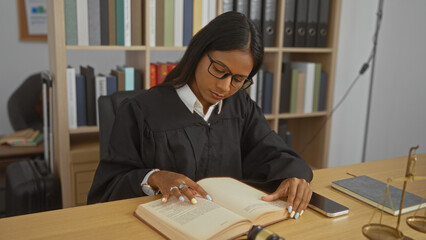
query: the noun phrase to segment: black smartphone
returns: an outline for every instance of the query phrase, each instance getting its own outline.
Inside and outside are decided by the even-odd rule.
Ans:
[[[348,214],[349,210],[347,207],[340,204],[325,197],[314,192],[313,191],[311,199],[308,206],[314,210],[315,210],[326,216],[331,217],[335,217],[343,215]]]

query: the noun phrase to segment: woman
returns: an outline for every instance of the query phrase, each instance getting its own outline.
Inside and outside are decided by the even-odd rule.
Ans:
[[[88,203],[93,203],[154,194],[161,191],[164,203],[172,196],[184,201],[183,195],[196,205],[194,196],[197,192],[202,196],[210,200],[210,196],[195,182],[203,178],[216,176],[230,176],[256,187],[273,193],[262,198],[266,201],[272,201],[281,197],[287,197],[287,208],[291,217],[298,218],[306,208],[312,193],[309,183],[312,178],[312,171],[299,155],[289,148],[279,136],[271,129],[260,108],[250,98],[244,90],[252,84],[251,78],[256,74],[262,63],[264,53],[261,35],[252,21],[242,14],[234,12],[227,12],[214,19],[194,36],[180,62],[169,74],[163,83],[122,104],[117,114],[111,135],[108,157],[100,161],[88,199]]]

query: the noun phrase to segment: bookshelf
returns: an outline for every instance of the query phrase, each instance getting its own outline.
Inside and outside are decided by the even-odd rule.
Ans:
[[[125,51],[125,64],[143,70],[142,74],[144,79],[143,88],[148,89],[150,84],[149,77],[151,54],[157,51],[184,51],[186,47],[152,47],[149,43],[149,24],[150,18],[149,1],[143,0],[144,8],[143,25],[144,29],[142,46],[67,46],[65,42],[65,31],[64,0],[48,0],[48,38],[50,70],[53,77],[53,111],[54,123],[53,127],[54,155],[55,170],[61,179],[62,195],[64,208],[86,204],[86,199],[99,159],[98,127],[92,126],[69,129],[68,124],[66,77],[66,55],[68,51],[80,50],[103,51]],[[332,107],[337,49],[338,33],[340,17],[341,0],[331,0],[328,33],[327,48],[301,48],[283,47],[284,23],[284,12],[285,0],[277,0],[275,47],[265,47],[264,69],[274,73],[272,100],[272,113],[265,116],[273,130],[278,131],[279,121],[286,120],[288,127],[293,136],[293,147],[296,151],[300,152],[330,114]],[[282,63],[285,58],[291,61],[307,61],[318,62],[322,64],[322,70],[328,73],[328,79],[325,111],[306,114],[302,113],[279,113],[280,89],[282,70]],[[330,120],[325,125],[318,135],[301,156],[314,168],[322,168],[327,166],[330,130]],[[217,0],[217,9],[220,14],[222,7],[222,0]]]

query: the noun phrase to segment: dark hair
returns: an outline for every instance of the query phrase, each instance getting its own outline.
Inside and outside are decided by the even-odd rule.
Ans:
[[[264,48],[262,36],[254,22],[248,18],[243,14],[236,12],[227,12],[218,16],[198,32],[191,40],[183,57],[177,65],[166,77],[163,83],[157,86],[172,86],[178,88],[184,85],[194,77],[196,68],[200,60],[207,52],[215,50],[220,51],[235,50],[250,51],[254,60],[253,68],[248,77],[251,78],[257,73],[262,64],[264,52]]]

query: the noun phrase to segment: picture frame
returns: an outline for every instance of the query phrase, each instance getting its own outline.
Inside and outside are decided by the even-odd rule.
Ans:
[[[33,3],[42,2],[46,0],[17,0],[18,23],[19,29],[19,41],[24,41],[47,42],[47,30],[43,34],[35,33],[37,34],[31,33],[32,28],[30,28],[34,26],[29,26],[29,23],[27,14],[27,10],[26,8],[28,3],[35,2]],[[45,22],[42,18],[42,23],[38,23],[42,25],[45,24],[46,26],[41,26],[42,28],[44,27],[47,29],[47,18],[46,18]],[[45,8],[41,10],[45,11]],[[40,26],[36,27],[40,28]]]

